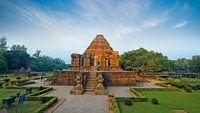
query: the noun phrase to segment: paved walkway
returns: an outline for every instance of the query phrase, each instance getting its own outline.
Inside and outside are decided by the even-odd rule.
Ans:
[[[60,100],[61,99],[65,99],[64,103],[63,103],[52,113],[108,113],[108,97],[104,95],[85,94],[83,95],[70,95],[70,90],[73,89],[73,86],[60,86],[62,85],[55,86],[51,86],[53,85],[49,86],[52,87],[57,90],[55,90],[47,94],[47,96],[58,96]],[[117,97],[121,97],[128,96],[128,97],[133,96],[129,91],[130,86],[128,87],[108,87],[108,91],[113,94]],[[149,83],[144,83],[142,87],[141,85],[140,88],[160,88],[160,86],[155,85],[156,81],[153,81]],[[35,80],[36,83],[28,86],[44,86],[43,82],[42,82],[39,80]],[[135,87],[137,86],[133,86],[131,87]]]
[[[52,87],[57,90],[55,90],[47,94],[46,96],[57,96],[61,99],[65,99],[64,103],[63,103],[52,113],[108,113],[108,99],[107,95],[96,95],[92,94],[76,95],[70,95],[70,90],[73,89],[73,86],[64,86],[58,85],[60,86],[49,86]],[[43,86],[43,82],[42,82],[39,80],[35,80],[36,84],[28,85],[31,86]]]

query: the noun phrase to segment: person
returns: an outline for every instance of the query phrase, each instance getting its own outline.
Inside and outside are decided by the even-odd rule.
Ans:
[[[43,79],[43,75],[41,75],[41,83]]]

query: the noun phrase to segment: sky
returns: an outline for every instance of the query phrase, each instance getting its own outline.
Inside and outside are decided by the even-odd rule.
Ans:
[[[34,54],[36,50],[41,50],[41,54],[50,56],[54,58],[62,58],[66,63],[70,63],[70,55],[73,53],[83,53],[97,34],[103,34],[110,44],[113,49],[121,54],[125,52],[137,49],[141,47],[158,52],[162,53],[170,59],[186,58],[190,58],[194,55],[200,55],[200,0],[0,0],[0,37],[7,37],[7,42],[9,47],[15,44],[25,45],[28,49],[28,53]]]

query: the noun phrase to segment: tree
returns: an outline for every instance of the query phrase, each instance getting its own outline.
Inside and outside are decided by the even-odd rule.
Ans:
[[[7,44],[6,37],[2,37],[1,39],[0,37],[0,55],[1,55],[6,51],[8,47],[6,46]]]
[[[8,64],[8,69],[11,70],[16,70],[21,68],[22,67],[26,68],[28,67],[28,63],[30,59],[30,55],[27,53],[27,49],[24,45],[20,46],[22,45],[13,45],[10,50],[5,52],[4,57],[5,57]]]
[[[191,71],[196,72],[200,72],[200,55],[197,55],[193,56],[189,64],[191,67]]]
[[[1,56],[0,59],[0,71],[3,71],[7,70],[7,63],[4,57]]]
[[[181,58],[175,61],[176,68],[176,71],[181,72],[188,72],[189,70],[189,60],[185,58]]]
[[[41,57],[40,56],[41,51],[39,50],[37,50],[36,53],[33,54],[33,57],[37,58]]]
[[[3,55],[7,49],[7,45],[6,47],[7,44],[6,37],[2,37],[1,39],[0,37],[0,71],[4,71],[7,70],[7,63],[5,57]]]
[[[59,58],[54,59],[48,56],[44,56],[40,55],[41,51],[37,50],[35,54],[33,54],[29,63],[29,66],[32,70],[37,71],[50,71],[57,70],[61,70],[67,67],[66,66],[66,65],[64,61]]]
[[[123,69],[128,70],[142,70],[148,72],[157,72],[162,71],[169,70],[169,63],[167,57],[164,56],[160,53],[152,51],[148,51],[145,49],[143,48],[142,48],[135,50],[126,52],[120,56],[120,65]]]

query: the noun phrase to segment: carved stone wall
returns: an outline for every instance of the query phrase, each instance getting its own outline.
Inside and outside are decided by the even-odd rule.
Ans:
[[[140,76],[137,72],[129,71],[119,71],[121,72],[113,71],[99,71],[95,72],[98,74],[102,74],[108,86],[128,86],[135,85],[135,77],[139,75]],[[58,71],[54,72],[53,81],[55,82],[52,84],[63,85],[74,85],[75,83],[75,78],[76,76],[81,74],[83,73],[87,76],[89,75],[89,71],[76,71],[68,70],[66,71]]]

